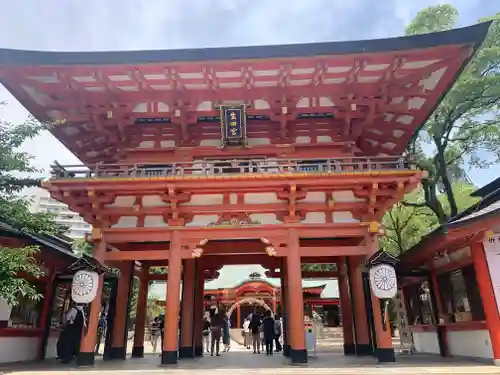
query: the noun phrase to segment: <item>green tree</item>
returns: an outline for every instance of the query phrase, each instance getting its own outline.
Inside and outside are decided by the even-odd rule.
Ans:
[[[460,211],[452,186],[454,182],[464,181],[464,163],[476,168],[485,168],[500,161],[500,123],[498,114],[500,99],[500,14],[479,20],[480,22],[493,21],[487,38],[455,84],[426,123],[420,135],[418,143],[414,145],[419,166],[429,172],[429,178],[422,182],[424,197],[423,202],[406,202],[407,206],[419,207],[428,206],[434,213],[441,224]],[[450,5],[437,5],[422,10],[406,28],[406,35],[412,35],[447,30],[457,26],[458,11]],[[442,199],[438,199],[439,191],[445,195],[449,210],[445,210]],[[425,142],[433,150],[431,154],[422,152],[422,146]]]
[[[425,202],[425,198],[423,190],[417,190],[404,198],[415,202],[415,206],[408,206],[403,203],[399,203],[392,207],[390,211],[385,214],[382,223],[385,229],[385,236],[382,236],[380,240],[381,247],[394,255],[398,255],[406,251],[418,243],[422,237],[440,225],[438,218],[431,209],[424,204],[420,205]],[[473,185],[462,183],[455,183],[452,188],[459,213],[477,202],[478,198],[471,197],[470,194],[476,189]],[[445,194],[439,194],[437,198],[445,214],[449,216],[452,211]]]
[[[92,256],[93,251],[93,247],[91,243],[89,242],[84,238],[79,238],[74,240],[72,247],[73,251],[78,254],[82,255],[83,254]]]
[[[19,151],[19,147],[27,140],[33,138],[43,129],[43,125],[30,118],[24,123],[15,125],[0,119],[0,220],[12,226],[16,229],[34,232],[44,232],[54,234],[61,234],[68,229],[55,224],[53,215],[40,213],[31,213],[29,209],[29,202],[17,195],[24,187],[40,186],[40,180],[30,177],[38,171],[31,164],[33,158],[28,153]],[[0,247],[0,298],[7,300],[10,305],[16,305],[18,295],[39,298],[37,291],[28,281],[22,278],[22,274],[30,274],[36,277],[40,276],[42,272],[37,263],[36,259],[37,247],[28,246],[21,248]]]
[[[18,304],[18,296],[28,297],[37,300],[42,297],[28,280],[18,276],[21,274],[29,274],[35,277],[41,277],[43,273],[37,263],[35,258],[38,248],[33,246],[28,246],[21,248],[14,248],[0,247],[0,298],[5,299],[11,307]]]

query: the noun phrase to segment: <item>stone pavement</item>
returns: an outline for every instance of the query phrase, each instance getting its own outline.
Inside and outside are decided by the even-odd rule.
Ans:
[[[208,356],[198,359],[188,359],[180,360],[178,365],[171,367],[161,367],[158,355],[148,354],[142,359],[131,359],[124,361],[104,361],[98,359],[94,368],[76,368],[72,366],[64,366],[55,361],[47,361],[39,363],[4,365],[0,366],[0,374],[25,375],[76,375],[80,372],[85,372],[85,375],[115,375],[163,374],[190,375],[212,375],[216,374],[231,375],[280,375],[288,374],[292,375],[307,374],[323,375],[330,374],[420,374],[500,374],[500,368],[471,361],[453,359],[445,359],[434,356],[412,355],[398,355],[396,364],[384,365],[378,365],[375,359],[371,357],[346,357],[338,350],[322,350],[318,352],[316,359],[311,357],[308,365],[303,367],[290,366],[290,362],[279,353],[274,356],[256,355],[235,343],[230,353],[222,353],[221,357],[212,357]]]

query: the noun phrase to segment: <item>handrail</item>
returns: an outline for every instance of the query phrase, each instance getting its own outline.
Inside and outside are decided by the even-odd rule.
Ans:
[[[330,172],[334,173],[348,171],[358,171],[415,169],[414,165],[409,158],[401,156],[378,156],[374,157],[356,157],[301,159],[289,159],[269,158],[247,159],[199,160],[184,162],[176,162],[167,164],[151,163],[134,163],[82,165],[62,165],[58,163],[51,166],[51,179],[98,178],[134,177],[141,178],[168,176],[203,175],[228,175],[250,173],[267,173],[272,174],[302,172]]]

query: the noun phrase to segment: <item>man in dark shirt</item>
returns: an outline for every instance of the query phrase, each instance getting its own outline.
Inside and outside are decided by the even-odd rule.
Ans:
[[[266,350],[266,355],[273,355],[273,342],[275,335],[275,322],[271,315],[270,311],[266,311],[266,316],[263,321],[263,331]]]
[[[252,336],[253,353],[255,354],[256,353],[260,354],[260,328],[261,324],[260,315],[255,313],[253,313],[251,319],[249,328]]]

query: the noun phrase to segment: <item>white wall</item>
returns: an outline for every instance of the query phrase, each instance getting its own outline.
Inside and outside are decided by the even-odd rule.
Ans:
[[[487,330],[468,330],[466,331],[447,331],[447,338],[450,355],[455,356],[473,357],[478,358],[493,359],[493,354],[489,331]]]
[[[0,337],[0,363],[18,362],[27,361],[33,361],[36,359],[38,344],[38,337]],[[47,344],[46,358],[56,358],[56,351],[57,337],[50,337]]]
[[[439,344],[437,334],[437,332],[412,332],[415,350],[415,351],[419,353],[440,354]]]

